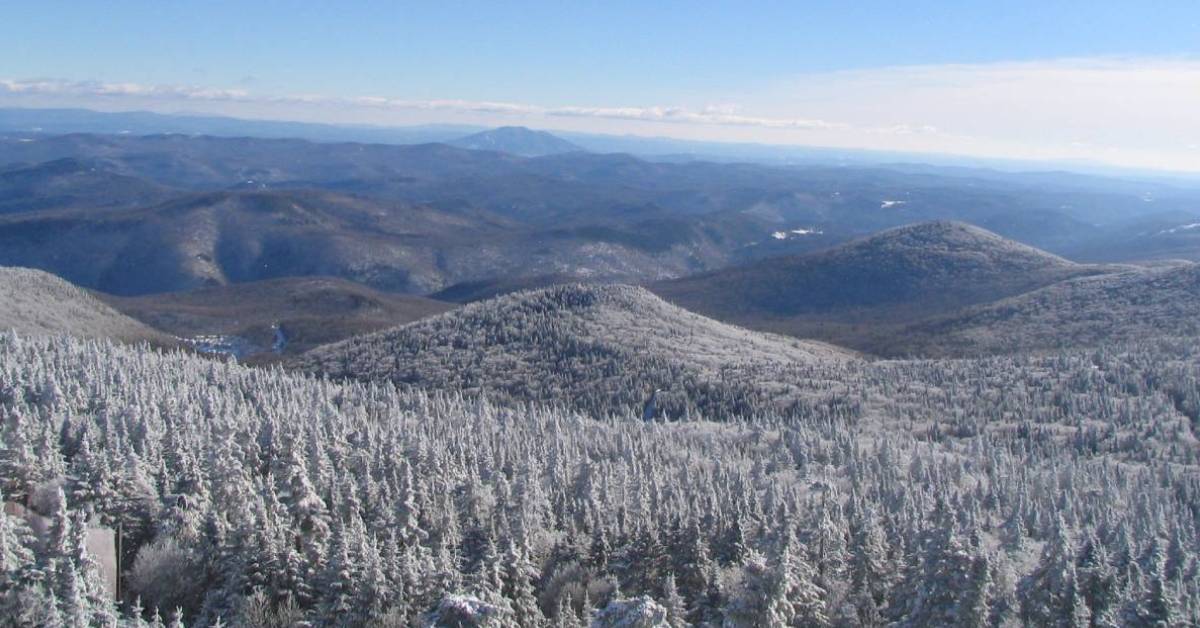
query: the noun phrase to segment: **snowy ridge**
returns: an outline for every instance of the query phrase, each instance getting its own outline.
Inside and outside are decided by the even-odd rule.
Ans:
[[[316,349],[299,362],[304,370],[340,378],[356,378],[459,391],[481,391],[524,400],[553,401],[593,410],[638,409],[652,389],[665,388],[664,411],[676,416],[690,412],[725,414],[733,410],[716,391],[749,389],[763,391],[773,386],[768,370],[812,368],[853,358],[848,352],[824,344],[753,332],[714,321],[668,304],[642,288],[620,285],[584,285],[574,284],[517,293],[473,304],[410,325]],[[782,406],[798,402],[785,385],[776,393]]]
[[[49,273],[27,268],[0,267],[0,330],[14,330],[26,334],[65,334],[88,338],[110,338],[125,341],[150,341],[166,345],[172,344],[170,337],[119,313],[89,293]]]

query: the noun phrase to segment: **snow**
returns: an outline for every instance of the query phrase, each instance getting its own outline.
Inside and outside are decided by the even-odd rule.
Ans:
[[[794,236],[819,235],[823,234],[823,231],[813,228],[798,228],[787,231],[776,231],[771,234],[774,239],[779,240],[784,240]]]
[[[907,204],[907,202],[902,200],[883,200],[880,205],[881,209],[886,209]]]
[[[252,351],[253,345],[246,339],[238,336],[213,334],[211,335],[200,335],[187,338],[180,338],[181,341],[200,353],[231,356],[240,359]]]
[[[437,608],[429,619],[431,625],[470,626],[477,626],[492,625],[505,614],[504,610],[497,606],[483,601],[473,596],[451,594],[441,600]]]
[[[613,600],[605,607],[597,612],[592,624],[593,628],[668,628],[666,609],[649,596],[644,596],[634,599]]]

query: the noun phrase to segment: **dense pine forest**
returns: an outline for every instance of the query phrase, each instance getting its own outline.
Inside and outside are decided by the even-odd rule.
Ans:
[[[953,361],[846,361],[817,368],[771,368],[770,381],[789,381],[808,401],[781,410],[748,398],[742,415],[707,420],[703,403],[686,416],[643,417],[623,406],[581,408],[569,403],[496,405],[484,396],[402,389],[390,383],[335,381],[101,341],[7,335],[0,336],[0,478],[5,502],[24,504],[48,517],[49,530],[38,536],[16,515],[0,518],[0,622],[5,625],[198,626],[687,626],[1185,626],[1200,623],[1200,447],[1200,350],[1193,341],[1161,341],[1045,355]],[[114,601],[85,545],[89,526],[121,530],[119,594]]]

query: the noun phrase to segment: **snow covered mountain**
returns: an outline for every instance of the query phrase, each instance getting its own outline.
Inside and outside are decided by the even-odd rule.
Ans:
[[[931,356],[966,356],[1000,353],[1015,353],[1138,342],[1154,338],[1194,338],[1200,336],[1200,265],[1181,261],[1177,264],[1150,268],[1131,268],[1122,272],[1059,282],[1038,290],[924,321],[906,328],[880,347],[886,354],[917,354]]]
[[[1116,267],[1078,264],[962,222],[936,221],[898,227],[820,252],[763,260],[750,264],[652,284],[649,288],[674,304],[730,323],[866,348],[865,338],[896,326],[1037,289],[1069,278],[1115,272]]]
[[[0,267],[0,330],[14,330],[22,334],[45,335],[69,335],[82,338],[108,338],[127,342],[146,341],[164,345],[174,344],[170,337],[118,312],[88,292],[46,272],[26,268]]]
[[[557,403],[600,412],[638,410],[656,388],[662,413],[671,416],[702,412],[710,416],[732,414],[747,397],[771,396],[779,409],[798,402],[794,391],[782,381],[784,372],[800,379],[818,377],[823,366],[852,359],[851,354],[828,345],[750,331],[708,319],[669,304],[641,288],[619,285],[581,285],[575,284],[517,293],[468,305],[445,314],[386,331],[315,349],[300,359],[301,369],[330,376],[463,392],[484,392],[491,397]]]

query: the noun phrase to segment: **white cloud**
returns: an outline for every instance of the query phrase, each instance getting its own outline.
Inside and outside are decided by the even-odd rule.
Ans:
[[[554,106],[515,102],[460,100],[414,100],[377,96],[259,94],[239,89],[55,80],[0,80],[0,101],[53,102],[89,106],[204,109],[208,112],[263,117],[386,124],[433,122],[517,123],[567,130],[665,135],[683,138],[811,145],[1026,159],[1085,160],[1156,169],[1200,171],[1200,58],[1089,58],[1006,63],[892,67],[807,74],[756,87],[735,86],[697,102],[672,106]]]
[[[851,128],[937,129],[919,138],[894,137],[876,142],[875,146],[1010,157],[1099,160],[1155,168],[1200,170],[1200,160],[1180,149],[1200,137],[1200,59],[1108,57],[965,65],[961,64],[881,68],[802,75],[756,90],[742,104],[764,115],[778,115],[801,106],[807,114],[819,118],[835,115]]]
[[[518,103],[458,100],[409,100],[372,96],[349,97],[314,95],[254,95],[242,90],[213,89],[194,86],[167,86],[42,79],[38,80],[0,80],[0,93],[28,95],[110,98],[132,97],[146,99],[259,103],[271,104],[356,106],[386,110],[436,111],[562,118],[593,118],[685,124],[741,126],[788,129],[836,129],[845,125],[818,120],[794,118],[770,118],[739,115],[731,106],[714,106],[695,111],[680,107],[597,107],[575,106],[549,107]]]
[[[634,107],[612,108],[578,107],[547,108],[541,112],[545,115],[559,117],[588,117],[688,124],[759,127],[777,129],[831,129],[844,128],[848,125],[823,120],[800,118],[778,118],[747,116],[734,113],[727,108],[706,107],[698,111],[694,111],[679,107]]]
[[[107,83],[92,81],[43,80],[0,80],[0,92],[15,94],[71,96],[119,97],[133,97],[213,101],[252,101],[250,94],[242,90],[230,90],[191,86],[149,86],[132,83]]]

